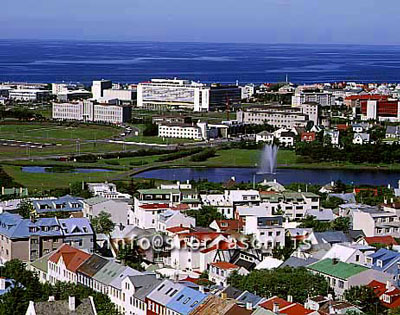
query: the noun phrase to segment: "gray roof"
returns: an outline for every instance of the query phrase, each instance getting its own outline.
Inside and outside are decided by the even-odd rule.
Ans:
[[[76,299],[76,310],[73,312],[69,310],[69,304],[68,300],[64,300],[44,302],[35,302],[34,305],[36,315],[93,315],[97,314],[93,309],[92,305],[89,298],[80,300]]]
[[[144,275],[130,276],[129,278],[131,282],[132,282],[135,288],[135,290],[134,297],[140,300],[145,301],[146,296],[147,296],[157,287],[158,287],[161,282],[161,280],[157,278],[155,274],[142,274]]]
[[[228,298],[236,299],[244,292],[232,286],[228,286],[222,291],[221,292],[221,293],[225,293],[227,295],[227,299]]]
[[[316,232],[314,233],[315,237],[316,238],[318,243],[337,243],[348,242],[350,241],[348,237],[341,231],[328,231],[326,232]]]
[[[174,282],[170,280],[164,280],[152,291],[147,296],[147,298],[157,303],[164,305],[168,304],[185,286],[183,284]]]
[[[286,266],[295,268],[308,266],[309,265],[319,260],[311,257],[306,259],[305,259],[294,257],[290,257],[278,268],[288,267]]]
[[[252,293],[248,291],[244,291],[240,296],[235,299],[239,302],[237,303],[248,304],[246,303],[251,303],[253,307],[255,306],[263,300],[263,298]]]

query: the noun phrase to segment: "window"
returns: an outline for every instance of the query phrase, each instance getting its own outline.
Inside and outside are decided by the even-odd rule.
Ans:
[[[344,287],[344,282],[340,280],[339,279],[338,284],[339,288],[343,289]]]

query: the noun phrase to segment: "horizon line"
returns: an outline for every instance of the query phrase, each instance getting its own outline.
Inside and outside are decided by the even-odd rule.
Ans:
[[[310,46],[314,45],[323,46],[400,46],[400,44],[388,44],[356,43],[312,43],[290,42],[273,42],[269,43],[265,42],[241,42],[199,41],[183,41],[175,40],[171,41],[165,40],[140,40],[118,39],[119,40],[111,39],[77,39],[67,38],[63,39],[55,38],[1,38],[0,36],[0,41],[43,41],[43,42],[47,41],[72,42],[92,42],[125,43],[159,43],[182,44],[217,44],[240,45],[294,45],[301,46],[299,45]]]

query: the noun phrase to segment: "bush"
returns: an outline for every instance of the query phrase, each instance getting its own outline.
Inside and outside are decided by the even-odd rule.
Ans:
[[[161,162],[175,160],[181,158],[195,154],[203,151],[203,149],[201,148],[196,148],[188,150],[180,151],[179,151],[163,156],[162,156],[156,161]]]
[[[200,162],[205,161],[209,158],[215,156],[216,152],[216,150],[214,149],[207,149],[203,151],[194,155],[190,158],[191,161],[196,162]]]

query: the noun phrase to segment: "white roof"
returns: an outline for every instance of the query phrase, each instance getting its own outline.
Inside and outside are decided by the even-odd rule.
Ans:
[[[347,262],[350,258],[358,249],[356,248],[349,247],[348,245],[344,244],[333,244],[333,245],[330,250],[326,253],[322,259],[331,258],[329,259],[334,259],[334,258],[338,259],[343,262]]]
[[[266,269],[268,270],[279,267],[283,262],[284,261],[271,257],[265,257],[264,260],[259,263],[255,268],[257,270]]]
[[[268,216],[272,215],[272,214],[269,208],[266,207],[261,204],[262,205],[256,206],[238,206],[236,210],[240,217],[241,216],[255,216],[259,217]]]

